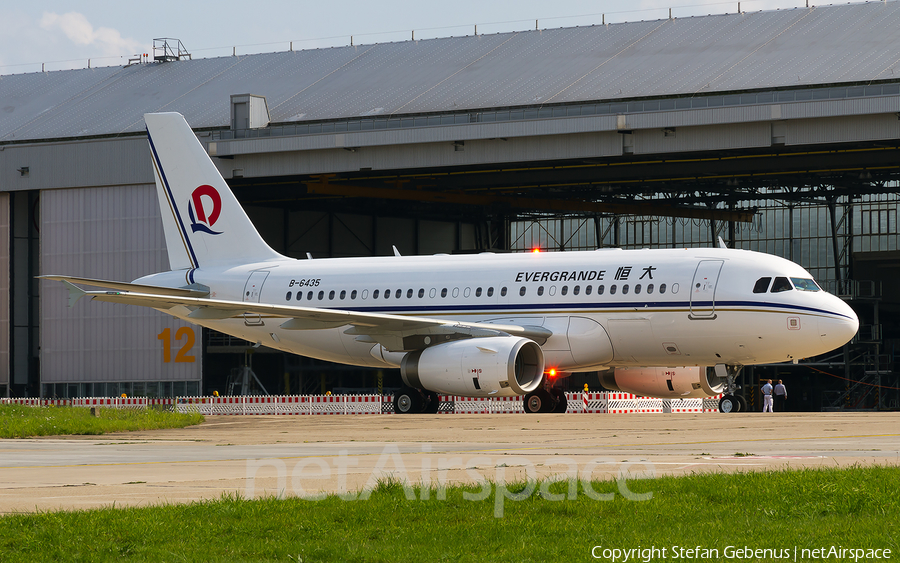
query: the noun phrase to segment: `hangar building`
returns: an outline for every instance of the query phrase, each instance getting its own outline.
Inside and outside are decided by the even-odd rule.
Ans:
[[[142,116],[145,112],[178,111],[187,119],[271,247],[295,258],[373,255],[477,251],[711,246],[721,237],[731,247],[765,251],[792,259],[810,270],[825,287],[852,302],[862,321],[855,342],[827,357],[745,371],[745,388],[752,395],[758,376],[783,377],[796,394],[797,409],[898,407],[894,351],[899,337],[897,180],[900,159],[900,2],[877,2],[550,29],[194,60],[164,40],[153,60],[124,66],[0,76],[0,392],[14,396],[161,395],[248,391],[239,379],[248,358],[267,391],[291,393],[388,385],[391,376],[264,352],[154,312],[92,302],[69,307],[63,286],[34,278],[45,273],[127,281],[168,267]]]

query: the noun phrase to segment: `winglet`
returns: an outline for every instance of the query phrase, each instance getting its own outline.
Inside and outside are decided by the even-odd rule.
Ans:
[[[401,254],[395,245],[392,245],[394,256],[399,257],[401,256]]]
[[[721,236],[718,236],[718,242],[719,248],[727,249],[728,248],[726,244]]]
[[[84,296],[88,293],[87,292],[67,281],[61,280],[63,284],[67,287],[69,293],[68,298],[68,307],[71,308]]]

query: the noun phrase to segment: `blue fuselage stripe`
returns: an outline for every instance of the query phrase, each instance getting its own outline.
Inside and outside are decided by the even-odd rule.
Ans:
[[[713,301],[696,302],[682,301],[675,302],[630,302],[602,303],[598,302],[580,303],[549,303],[465,305],[391,306],[367,307],[341,306],[334,309],[371,313],[396,314],[431,315],[438,313],[463,313],[467,314],[488,313],[537,314],[562,310],[568,313],[575,314],[593,312],[600,310],[615,310],[626,309],[630,312],[640,312],[644,310],[656,312],[681,312],[690,308],[701,309],[712,307]],[[822,315],[850,319],[850,317],[831,311],[817,308],[779,303],[743,301],[717,301],[715,305],[716,309],[732,308],[737,307],[759,309],[775,309],[779,312]],[[321,307],[328,310],[333,307]]]
[[[187,247],[194,268],[198,268],[199,264],[189,238],[178,208],[177,204],[173,195],[159,157],[156,150],[155,145],[148,129],[147,134],[151,149],[154,158],[161,177],[171,206],[174,211],[176,221],[182,233],[183,239]]]

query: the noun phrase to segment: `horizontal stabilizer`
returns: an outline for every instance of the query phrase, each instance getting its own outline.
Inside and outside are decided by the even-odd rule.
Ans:
[[[60,275],[43,275],[36,278],[56,281],[60,281],[70,284],[84,285],[120,291],[128,291],[161,295],[189,297],[206,297],[209,293],[208,289],[194,288],[174,288],[130,283]]]

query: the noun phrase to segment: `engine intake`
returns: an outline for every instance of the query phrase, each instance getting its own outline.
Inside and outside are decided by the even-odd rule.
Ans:
[[[420,388],[447,394],[478,397],[523,395],[536,389],[542,382],[544,366],[543,351],[537,343],[529,339],[517,337],[488,337],[454,341],[411,352],[405,355],[401,363],[401,375],[404,382],[411,387]]]

